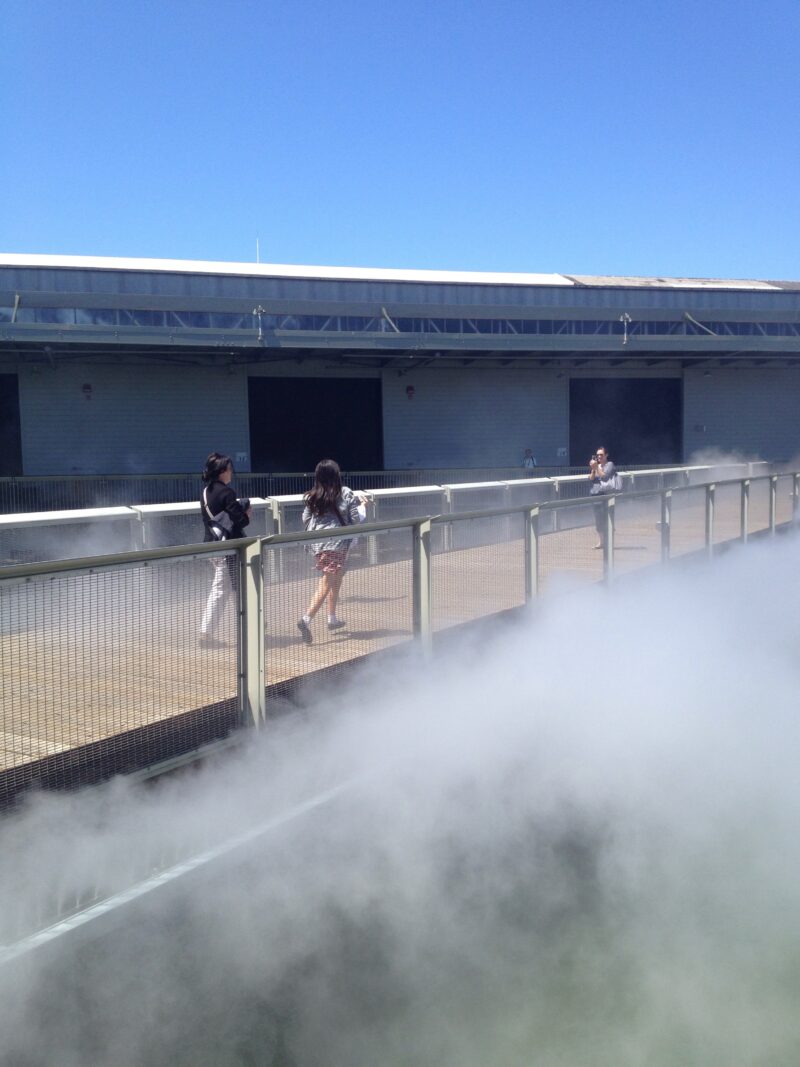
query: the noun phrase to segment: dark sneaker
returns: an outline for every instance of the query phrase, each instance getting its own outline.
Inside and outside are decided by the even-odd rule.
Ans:
[[[335,620],[335,621],[327,623],[327,627],[329,631],[334,631],[342,628],[346,626],[346,622],[342,620]]]
[[[303,641],[309,645],[313,643],[313,637],[310,629],[307,623],[302,619],[296,624],[299,630]]]

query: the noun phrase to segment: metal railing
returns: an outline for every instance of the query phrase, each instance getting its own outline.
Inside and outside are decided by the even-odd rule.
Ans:
[[[196,494],[191,502],[148,503],[100,508],[0,515],[0,565],[82,557],[99,554],[201,542],[204,533]],[[575,475],[429,484],[407,484],[400,487],[369,489],[368,517],[372,521],[407,518],[423,513],[451,513],[526,503],[533,504],[588,495],[590,485],[584,472]],[[626,489],[664,488],[776,472],[769,464],[738,464],[721,467],[701,466],[678,468],[641,469],[621,472]],[[248,532],[249,536],[300,530],[303,498],[299,492],[263,497],[253,493],[251,484],[239,480],[237,491],[251,496],[254,513]],[[193,495],[199,488],[193,481]]]
[[[0,515],[18,513],[192,501],[198,498],[199,474],[178,473],[174,474],[122,475],[0,476]],[[527,477],[528,472],[518,467],[452,468],[408,468],[380,471],[343,471],[345,483],[359,489],[391,488],[465,480],[510,480]],[[235,481],[242,495],[261,497],[305,492],[313,483],[313,472],[239,472]],[[581,467],[536,467],[537,476],[546,477],[580,472]]]
[[[0,515],[17,514],[55,510],[68,511],[79,509],[195,501],[198,496],[199,475],[188,473],[173,474],[0,476]],[[450,468],[408,468],[379,471],[343,471],[344,482],[354,488],[366,490],[470,482],[526,480],[532,473],[519,467]],[[236,483],[243,496],[266,498],[305,492],[313,482],[313,472],[242,472],[237,474]],[[536,478],[550,478],[583,474],[585,467],[541,466],[534,469]],[[648,465],[625,465],[628,471],[646,470]],[[748,474],[756,473],[757,464],[746,464]]]
[[[405,647],[429,657],[439,634],[558,593],[562,582],[613,582],[626,573],[684,557],[710,557],[723,546],[777,533],[795,522],[800,504],[800,471],[727,481],[366,523],[356,529],[342,595],[349,629],[330,633],[319,619],[312,646],[301,641],[295,624],[309,594],[310,555],[305,551],[321,534],[292,532],[191,547],[180,546],[0,569],[0,649],[2,653],[3,766],[0,770],[0,803],[5,805],[30,784],[61,788],[99,780],[118,770],[162,771],[243,735],[243,727],[262,727],[269,719],[272,699],[284,687],[312,674],[341,671],[363,656]],[[0,915],[0,943],[12,957],[58,921],[82,913],[153,872],[181,864],[205,844],[164,839],[143,870],[126,870],[124,860],[100,881],[95,871],[69,870],[69,856],[55,862],[53,884],[36,881],[16,912]],[[208,591],[208,562],[215,561],[230,575],[230,605],[219,633],[228,647],[198,649],[194,638]],[[595,532],[603,548],[593,548]]]
[[[514,608],[564,585],[606,580],[688,554],[712,554],[722,545],[788,526],[797,512],[800,473],[730,481],[369,522],[356,528],[342,595],[348,629],[328,634],[320,615],[314,645],[306,646],[295,628],[314,588],[314,556],[306,551],[320,533],[288,532],[206,545],[163,547],[111,555],[0,568],[0,646],[3,688],[0,805],[34,781],[51,787],[93,781],[116,772],[155,766],[227,736],[241,724],[263,724],[269,713],[268,698],[319,672],[336,672],[364,656],[415,643],[427,653],[439,632]],[[209,579],[215,578],[222,601],[214,647],[197,647],[201,619],[209,608]]]

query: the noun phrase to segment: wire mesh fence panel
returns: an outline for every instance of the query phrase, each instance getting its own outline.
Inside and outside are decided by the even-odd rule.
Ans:
[[[664,489],[664,475],[660,472],[644,472],[640,474],[623,475],[623,483],[625,492],[640,492]]]
[[[595,509],[593,505],[590,506],[590,497],[587,489],[585,497],[577,499],[575,506],[564,507],[545,512],[541,520],[542,524],[540,528],[548,532],[569,530],[575,528],[581,528],[595,525]]]
[[[763,478],[751,481],[749,489],[748,518],[748,533],[752,534],[769,528],[769,511],[770,489],[769,479]]]
[[[543,503],[558,499],[555,483],[548,481],[542,481],[531,479],[525,479],[508,484],[508,505],[513,507]]]
[[[778,477],[777,482],[776,505],[776,524],[779,525],[789,523],[793,520],[793,490],[794,480],[792,475],[783,475]]]
[[[670,531],[670,557],[677,557],[702,550],[705,544],[706,489],[702,486],[673,490],[671,508]]]
[[[334,669],[362,656],[412,640],[412,536],[410,526],[371,535],[382,540],[377,563],[370,562],[369,538],[362,536],[345,552],[345,545],[325,550],[323,541],[267,546],[263,547],[265,593],[264,597],[267,685],[287,687],[301,676],[325,669]],[[329,624],[330,600],[322,598],[334,590],[340,581],[333,628]],[[297,624],[312,611],[316,611],[303,632]]]
[[[201,543],[204,539],[205,530],[198,506],[190,512],[171,514],[142,514],[142,547],[149,549],[153,548]]]
[[[524,541],[525,519],[524,513],[481,519],[467,519],[453,522],[455,547],[450,550],[434,550],[431,559],[432,628],[437,631],[520,606],[525,603],[525,554]]]
[[[661,488],[666,489],[674,489],[683,487],[688,484],[688,475],[686,471],[680,468],[669,471],[664,471],[661,476]]]
[[[173,511],[140,509],[136,512],[140,516],[141,530],[141,548],[155,548],[203,543],[205,532],[199,504],[176,505]],[[254,502],[251,506],[251,519],[245,530],[245,536],[262,536],[273,532],[271,528],[271,514],[266,504],[262,502]]]
[[[0,526],[0,566],[4,566],[53,560],[82,558],[88,556],[120,553],[130,551],[134,548],[135,533],[133,528],[134,516],[130,512],[123,516],[93,518],[88,512],[86,521],[66,521],[59,523],[44,523],[37,525]]]
[[[508,491],[505,483],[489,483],[485,485],[454,485],[449,487],[451,498],[451,510],[455,513],[489,509],[510,506]]]
[[[475,519],[455,521],[451,524],[451,542],[448,547],[456,549],[465,549],[469,548],[494,545],[517,539],[520,535],[518,531],[518,525],[513,514],[499,516],[483,519]]]
[[[88,475],[77,477],[20,477],[0,479],[0,513],[30,512],[152,503],[166,503],[191,499],[197,495],[198,475],[172,475],[112,476]]]
[[[563,500],[574,499],[582,499],[589,496],[592,486],[587,474],[586,476],[580,476],[567,478],[560,480],[558,488],[558,498]]]
[[[617,573],[623,574],[661,562],[661,497],[656,495],[642,498],[627,498],[624,493],[616,497],[614,508],[614,568]]]
[[[305,505],[301,497],[293,500],[283,501],[280,502],[280,533],[289,533],[302,532],[303,528],[302,517]]]
[[[741,538],[741,488],[739,483],[729,484],[723,484],[716,485],[714,501],[714,516],[713,539],[715,544],[720,544],[737,540]]]
[[[397,521],[407,518],[417,518],[421,516],[442,514],[446,509],[445,491],[442,489],[434,492],[415,493],[411,490],[402,493],[387,495],[377,495],[373,498],[371,519],[376,522],[391,521]]]
[[[724,481],[745,478],[751,474],[751,465],[747,463],[724,463],[688,468],[684,474],[691,486],[713,483],[719,484]]]
[[[541,534],[539,538],[538,560],[539,588],[543,593],[548,594],[577,585],[600,581],[603,577],[603,551],[595,547],[601,541],[597,525],[604,521],[605,513],[604,504],[588,500],[582,504],[558,510],[559,521],[562,510],[573,514],[572,525]]]
[[[168,561],[134,565],[92,573],[69,573],[26,581],[7,580],[0,585],[0,670],[2,674],[2,752],[0,756],[0,803],[33,779],[54,787],[94,781],[116,771],[142,768],[226,734],[238,722],[238,579],[234,554],[213,559]]]

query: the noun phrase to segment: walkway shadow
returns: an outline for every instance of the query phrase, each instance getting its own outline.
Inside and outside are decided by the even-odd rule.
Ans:
[[[340,598],[340,603],[379,603],[407,599],[405,595],[402,594],[394,596],[364,595],[354,594],[356,595],[345,595]]]
[[[412,637],[412,631],[409,629],[388,629],[384,628],[364,631],[344,631],[336,635],[337,642],[343,639],[359,640],[362,641],[374,640],[396,636]]]
[[[318,633],[314,633],[314,641],[310,648],[322,646],[328,644],[340,644],[352,640],[365,641],[378,640],[394,637],[412,637],[412,631],[408,629],[391,629],[385,628],[360,631],[355,631],[344,629],[331,634],[323,626]],[[268,650],[276,650],[284,648],[298,647],[304,644],[299,633],[295,635],[290,633],[272,636],[267,633],[265,645]]]

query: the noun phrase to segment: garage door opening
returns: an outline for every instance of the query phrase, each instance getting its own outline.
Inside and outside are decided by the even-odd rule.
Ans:
[[[17,476],[22,474],[20,412],[18,378],[17,374],[0,374],[0,476]]]
[[[380,378],[249,378],[249,410],[251,461],[252,470],[258,472],[311,472],[321,458],[334,458],[344,470],[383,470],[382,392]]]
[[[622,466],[646,464],[655,466],[682,463],[682,380],[674,378],[623,379],[578,379],[570,381],[570,464],[582,465],[599,445],[605,445],[614,461]]]

